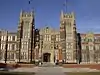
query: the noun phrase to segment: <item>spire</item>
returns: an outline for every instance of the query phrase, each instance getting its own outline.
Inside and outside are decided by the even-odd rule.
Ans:
[[[33,18],[34,15],[34,9],[31,9],[31,14]]]
[[[64,15],[63,10],[61,10],[60,20],[62,20]]]
[[[75,19],[75,15],[74,12],[71,12],[72,17]]]
[[[21,17],[23,13],[23,10],[21,8],[20,17]]]

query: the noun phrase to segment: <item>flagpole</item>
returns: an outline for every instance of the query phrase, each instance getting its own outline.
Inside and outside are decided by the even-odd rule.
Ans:
[[[67,12],[67,0],[65,0],[64,7],[65,5],[64,10],[66,14]]]

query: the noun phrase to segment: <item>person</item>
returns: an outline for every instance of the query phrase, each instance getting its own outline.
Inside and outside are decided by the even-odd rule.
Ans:
[[[56,60],[56,65],[58,65],[59,61],[60,60]]]

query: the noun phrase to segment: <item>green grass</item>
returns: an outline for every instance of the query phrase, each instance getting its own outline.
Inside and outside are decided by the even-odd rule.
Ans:
[[[100,75],[100,72],[67,72],[64,74],[69,75]]]
[[[35,73],[32,73],[28,72],[30,73],[26,72],[10,72],[4,71],[0,71],[0,75],[35,75]]]

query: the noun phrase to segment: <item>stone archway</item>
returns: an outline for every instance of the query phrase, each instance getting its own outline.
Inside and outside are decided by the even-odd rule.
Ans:
[[[50,58],[51,54],[49,53],[44,53],[43,56],[43,62],[50,62]]]

